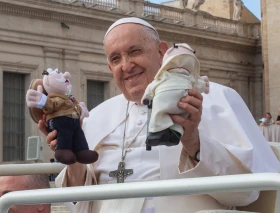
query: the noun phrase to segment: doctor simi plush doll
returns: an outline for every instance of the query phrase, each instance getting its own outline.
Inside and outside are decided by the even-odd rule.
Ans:
[[[46,120],[49,133],[50,132],[57,129],[57,145],[55,149],[55,158],[60,162],[66,164],[74,164],[76,161],[85,164],[96,162],[98,158],[98,153],[89,149],[83,130],[81,129],[80,120],[89,115],[88,109],[83,102],[79,102],[72,96],[70,94],[72,86],[69,80],[71,76],[69,72],[62,73],[57,69],[53,70],[49,68],[42,73],[44,74],[42,85],[40,85],[39,81],[32,81],[30,88],[32,88],[27,91],[26,98],[27,105],[32,113],[32,109],[37,110],[41,109],[42,113],[46,114]],[[43,91],[47,92],[45,95]]]
[[[154,146],[161,145],[172,146],[178,144],[182,135],[183,135],[184,131],[181,125],[174,123],[169,115],[174,114],[180,115],[186,118],[189,114],[176,106],[181,98],[188,95],[188,90],[194,88],[200,92],[209,93],[209,79],[206,76],[202,77],[199,76],[200,70],[200,64],[194,53],[194,51],[187,43],[173,45],[175,46],[168,49],[163,58],[163,62],[161,67],[154,79],[148,86],[142,98],[142,103],[149,106],[152,102],[152,109],[149,124],[149,132],[146,143],[149,146]]]

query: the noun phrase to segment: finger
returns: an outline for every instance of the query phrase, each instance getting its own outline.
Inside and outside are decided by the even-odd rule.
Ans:
[[[51,142],[49,145],[50,146],[51,150],[55,151],[55,148],[57,144],[57,139],[56,139],[52,141]]]
[[[184,126],[185,120],[186,119],[181,116],[177,115],[170,115],[171,118],[174,123],[178,123],[179,125]]]
[[[34,96],[30,96],[26,99],[29,101],[37,102],[37,98]]]
[[[50,144],[51,144],[52,141],[56,139],[57,135],[57,131],[55,130],[51,131],[53,132],[48,133],[47,137],[46,138],[47,143]]]
[[[202,97],[201,93],[194,89],[190,89],[192,90],[188,90],[188,94],[189,96],[193,96],[198,99],[202,101],[203,99],[203,95]]]
[[[199,109],[200,107],[201,109],[202,104],[202,100],[199,99],[193,96],[186,96],[184,97],[179,101],[187,103]]]
[[[37,90],[38,92],[43,93],[43,89],[41,85],[38,85]]]
[[[200,118],[201,114],[201,110],[187,103],[183,102],[179,102],[178,105],[178,107],[186,111],[190,114],[190,117],[197,118],[201,119]]]
[[[48,135],[47,127],[46,126],[43,120],[39,120],[38,125],[38,127],[42,133],[46,136]]]

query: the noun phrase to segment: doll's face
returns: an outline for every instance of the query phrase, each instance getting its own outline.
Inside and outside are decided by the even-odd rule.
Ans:
[[[69,95],[71,91],[72,86],[69,79],[71,77],[70,73],[67,72],[63,73],[59,72],[57,69],[53,70],[52,69],[48,69],[48,75],[45,75],[43,79],[43,85],[45,89],[48,94],[56,92],[54,93],[57,93],[67,95]]]

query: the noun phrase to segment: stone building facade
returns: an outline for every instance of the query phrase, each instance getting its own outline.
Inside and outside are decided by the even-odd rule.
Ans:
[[[233,88],[240,94],[256,118],[262,117],[263,111],[263,74],[261,45],[259,29],[260,23],[249,23],[216,17],[202,11],[195,12],[188,8],[184,9],[149,3],[141,0],[40,0],[0,0],[0,83],[2,87],[0,94],[0,162],[5,161],[10,157],[7,153],[20,149],[23,154],[22,159],[12,155],[9,160],[24,160],[26,155],[26,145],[28,136],[41,134],[36,125],[30,117],[25,102],[25,94],[31,79],[42,77],[41,72],[48,67],[57,68],[63,71],[68,71],[72,74],[73,94],[79,101],[89,102],[90,93],[101,86],[102,99],[107,99],[120,93],[113,82],[113,77],[107,66],[102,43],[104,34],[110,25],[117,19],[130,16],[136,16],[144,19],[156,27],[162,40],[166,41],[170,46],[174,43],[185,42],[194,48],[201,63],[201,74],[206,75],[213,81]],[[49,161],[53,154],[43,142],[45,161]],[[14,102],[21,111],[13,112]],[[20,81],[12,83],[14,78]],[[23,94],[16,99],[18,93]],[[19,127],[15,125],[19,123],[23,124]]]
[[[278,13],[280,6],[280,1],[266,0],[261,0],[262,6],[262,46],[264,66],[264,87],[265,95],[264,93],[265,107],[265,111],[271,113],[274,119],[276,119],[278,110],[280,107],[280,62],[279,58],[280,40],[280,17]]]

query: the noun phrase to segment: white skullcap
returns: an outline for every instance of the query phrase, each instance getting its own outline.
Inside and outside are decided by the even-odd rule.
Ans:
[[[158,33],[154,27],[152,25],[145,21],[139,18],[134,17],[131,17],[127,18],[123,18],[118,20],[111,25],[107,31],[104,37],[104,41],[106,37],[111,30],[117,26],[122,24],[131,23],[140,24],[144,26],[148,27],[156,32],[157,36],[158,34]]]

